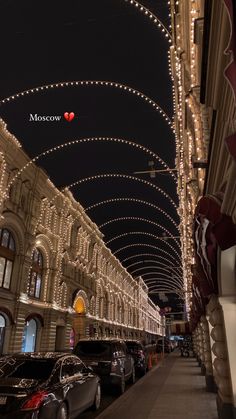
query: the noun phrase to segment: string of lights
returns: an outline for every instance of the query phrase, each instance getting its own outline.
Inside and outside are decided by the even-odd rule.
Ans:
[[[117,144],[122,144],[130,146],[139,150],[145,153],[149,156],[157,160],[159,164],[169,170],[172,177],[176,182],[176,177],[174,173],[164,161],[155,153],[151,150],[137,143],[127,140],[121,138],[105,137],[91,137],[85,138],[70,141],[66,142],[45,150],[33,158],[24,165],[11,180],[9,183],[9,189],[18,177],[31,165],[36,162],[43,157],[45,157],[55,152],[63,150],[72,146],[87,143],[98,143],[109,142]]]
[[[134,244],[127,245],[120,248],[116,250],[113,254],[114,255],[120,252],[129,248],[136,247],[149,247],[153,249],[155,249],[162,253],[163,253],[169,257],[170,258],[174,260],[175,264],[180,262],[178,261],[177,263],[177,259],[169,253],[167,252],[163,249],[156,246],[145,243],[132,243]],[[179,255],[177,255],[177,256],[179,260]]]
[[[109,178],[121,178],[125,179],[132,180],[139,182],[151,187],[159,192],[169,200],[173,207],[177,210],[177,206],[175,203],[167,193],[157,186],[150,182],[130,175],[126,175],[118,173],[114,174],[101,174],[88,177],[79,180],[74,182],[62,190],[69,189],[73,187],[86,182],[88,181],[92,181],[100,179]]]
[[[174,134],[173,124],[171,119],[162,108],[162,107],[142,92],[138,91],[138,90],[124,84],[118,83],[113,81],[99,80],[83,80],[81,81],[65,81],[44,85],[39,86],[19,92],[0,100],[0,106],[16,100],[22,97],[40,93],[54,89],[58,89],[70,87],[85,87],[89,86],[98,87],[109,87],[118,89],[125,92],[130,93],[142,99],[151,106],[156,111],[161,115],[170,127]]]
[[[126,2],[136,7],[137,9],[138,10],[151,20],[152,23],[159,29],[160,29],[167,39],[170,44],[171,40],[171,35],[169,31],[159,18],[146,7],[142,4],[139,2],[135,0],[123,0]]]
[[[86,212],[95,208],[99,206],[104,205],[111,203],[118,202],[131,202],[143,204],[150,207],[155,209],[163,214],[176,228],[179,232],[179,227],[177,224],[170,215],[161,208],[150,202],[134,198],[120,197],[122,198],[112,198],[98,202],[89,206],[86,208],[85,209]]]
[[[107,241],[106,244],[107,245],[109,244],[115,240],[131,235],[145,235],[149,237],[155,238],[157,240],[161,240],[165,242],[167,245],[167,243],[169,244],[166,238],[162,236],[161,237],[154,235],[150,233],[139,231],[130,231],[116,236]],[[158,227],[162,229],[169,234],[170,234],[170,236],[175,242],[179,249],[180,249],[180,245],[179,244],[175,239],[173,235],[167,230],[164,227],[157,223],[154,224],[158,226]],[[114,219],[115,221],[119,220],[120,222],[120,218],[118,219]],[[123,219],[124,218],[126,221],[126,217],[120,217]],[[113,220],[111,220],[107,223],[113,222]],[[141,219],[143,221],[147,219]],[[135,216],[134,218],[136,218]]]

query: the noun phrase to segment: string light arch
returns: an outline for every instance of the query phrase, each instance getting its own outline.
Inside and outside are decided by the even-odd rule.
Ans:
[[[12,102],[22,97],[53,89],[69,87],[78,87],[82,86],[84,87],[88,86],[101,87],[109,87],[116,88],[121,90],[132,94],[142,99],[150,105],[156,111],[161,115],[170,127],[172,132],[175,133],[173,123],[170,117],[166,113],[157,103],[142,92],[138,91],[138,90],[124,84],[118,83],[113,81],[99,80],[83,80],[81,81],[63,81],[56,83],[48,84],[39,86],[19,92],[0,100],[0,105],[3,105],[7,103]]]
[[[174,288],[169,284],[165,284],[164,282],[165,288],[162,287],[164,286],[160,284],[152,285],[149,288],[149,294],[154,294],[155,292],[158,293],[162,292],[163,293],[168,292],[172,292],[170,293],[176,294],[182,297],[183,299],[183,289],[181,288]]]
[[[113,241],[117,239],[125,237],[131,235],[143,235],[154,238],[154,239],[163,241],[167,244],[173,249],[174,249],[168,242],[164,237],[160,237],[147,232],[137,231],[130,231],[116,236],[111,239],[105,243],[107,245],[111,243]],[[156,223],[155,223],[158,227],[162,228],[164,231],[168,231],[169,234],[172,234],[171,233],[160,225]],[[179,244],[174,238],[172,235],[171,235],[179,248],[180,250],[181,248]],[[123,218],[125,217],[120,217],[119,220]],[[142,219],[142,221],[145,220],[147,219]],[[117,219],[113,219],[116,220],[117,222]],[[136,218],[135,216],[134,218]],[[126,217],[125,218],[126,220]]]
[[[85,210],[87,212],[99,206],[104,205],[111,203],[118,202],[130,202],[139,203],[150,207],[155,209],[163,214],[176,228],[179,232],[179,227],[177,224],[170,215],[161,208],[154,204],[150,202],[143,200],[135,198],[122,197],[120,198],[112,198],[98,202],[87,207]]]
[[[159,273],[159,270],[164,270],[162,271],[167,272],[169,278],[170,276],[170,271],[169,271],[167,266],[165,264],[165,267],[160,266],[160,264],[156,265],[158,266],[153,265],[149,265],[136,269],[132,271],[130,271],[130,273],[131,275],[136,274],[136,273],[141,271],[142,270],[146,270],[153,269],[153,268],[158,270]],[[181,275],[180,277],[177,273],[175,276],[180,279],[181,279]]]
[[[161,29],[162,33],[164,34],[170,44],[172,42],[172,38],[170,33],[169,31],[160,19],[153,13],[149,9],[139,2],[135,0],[123,0],[127,3],[134,6],[143,14],[150,19],[153,24],[159,29]]]
[[[169,285],[171,287],[176,287],[173,289],[181,289],[178,287],[182,287],[182,285],[178,283],[169,281],[167,279],[159,277],[155,278],[154,277],[152,282],[148,282],[143,278],[144,281],[148,288],[148,292],[150,293],[153,289],[153,287],[155,287],[159,285],[165,286]],[[161,280],[161,284],[160,282]]]
[[[177,262],[175,258],[169,253],[165,251],[166,250],[160,248],[156,246],[145,243],[132,243],[134,244],[127,245],[116,250],[113,254],[114,255],[118,253],[123,250],[125,250],[129,248],[136,247],[149,247],[153,249],[157,250],[165,254],[170,258],[174,260],[175,264]],[[171,263],[171,261],[168,262]]]
[[[127,270],[134,266],[147,263],[152,263],[163,266],[168,269],[169,273],[171,269],[176,269],[176,267],[169,267],[171,266],[164,264],[166,263],[161,262],[158,260],[160,257],[158,256],[157,255],[157,259],[150,259],[138,261],[127,266],[126,267]],[[161,259],[166,260],[162,256]],[[180,269],[182,269],[181,267]]]
[[[170,234],[168,230],[167,230],[159,224],[155,222],[145,218],[139,217],[135,217],[130,216],[126,217],[120,217],[111,219],[100,225],[99,228],[100,229],[114,222],[125,221],[139,221],[147,223],[155,226],[162,229]],[[131,232],[127,233],[124,233],[124,237],[125,236],[129,234],[134,234],[147,235],[155,238],[158,240],[164,241],[164,243],[168,244],[173,250],[174,252],[178,254],[174,248],[168,242],[164,237],[160,237],[150,234],[152,233],[140,232]],[[179,244],[176,239],[172,235],[173,240],[177,245],[180,248]]]
[[[119,144],[124,144],[140,150],[145,153],[149,156],[157,160],[160,165],[166,169],[170,171],[171,176],[176,180],[176,177],[174,173],[164,161],[155,153],[151,150],[139,144],[132,141],[121,138],[105,137],[90,137],[69,141],[58,145],[43,151],[28,162],[22,167],[12,179],[9,184],[9,188],[19,176],[21,174],[31,165],[36,162],[41,158],[49,155],[50,154],[75,145],[89,143],[98,143],[109,142]]]
[[[168,280],[170,283],[177,284],[180,286],[183,286],[183,284],[181,280],[177,278],[170,278],[169,275],[164,274],[164,273],[157,270],[156,271],[152,271],[147,273],[141,274],[142,278],[146,281],[144,282],[147,283],[151,280],[155,280],[152,278],[143,278],[150,275],[158,275],[157,277],[159,280],[159,275],[164,277],[162,279]]]
[[[121,178],[129,180],[133,180],[141,183],[151,187],[159,192],[168,199],[177,212],[178,208],[176,204],[168,194],[160,188],[154,184],[148,181],[135,177],[136,176],[127,175],[119,173],[114,174],[108,173],[110,174],[100,174],[84,178],[74,182],[66,187],[62,190],[70,189],[73,187],[86,182],[89,181],[93,181],[98,179],[113,178]]]
[[[160,258],[165,260],[168,261],[169,264],[171,262],[167,259],[159,255],[154,253],[155,254],[151,253],[138,253],[134,255],[132,255],[122,260],[121,261],[122,264],[128,260],[139,257],[148,256],[154,257],[159,259]],[[128,267],[125,268],[128,269]]]

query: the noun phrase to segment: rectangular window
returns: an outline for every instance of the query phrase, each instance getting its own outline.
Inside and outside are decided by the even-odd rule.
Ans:
[[[36,276],[36,272],[31,272],[31,276],[30,287],[29,294],[30,296],[34,296],[35,290]]]
[[[41,277],[38,273],[36,281],[35,293],[35,297],[38,298],[40,297],[41,279]]]
[[[12,265],[13,265],[12,261],[8,260],[7,259],[5,274],[3,286],[8,289],[10,288],[10,284],[12,269]]]
[[[2,288],[3,280],[5,266],[5,263],[6,259],[2,257],[0,257],[0,285]]]

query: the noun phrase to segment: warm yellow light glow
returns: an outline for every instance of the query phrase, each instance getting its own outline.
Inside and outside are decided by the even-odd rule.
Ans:
[[[74,308],[76,312],[76,313],[81,314],[86,314],[86,309],[84,300],[80,295],[75,302],[74,304]]]

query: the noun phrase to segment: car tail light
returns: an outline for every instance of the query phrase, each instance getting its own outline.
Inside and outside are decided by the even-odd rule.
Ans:
[[[30,398],[24,402],[24,403],[21,408],[21,410],[31,410],[39,408],[42,403],[48,395],[49,394],[45,391],[39,391],[39,392],[32,394]]]

